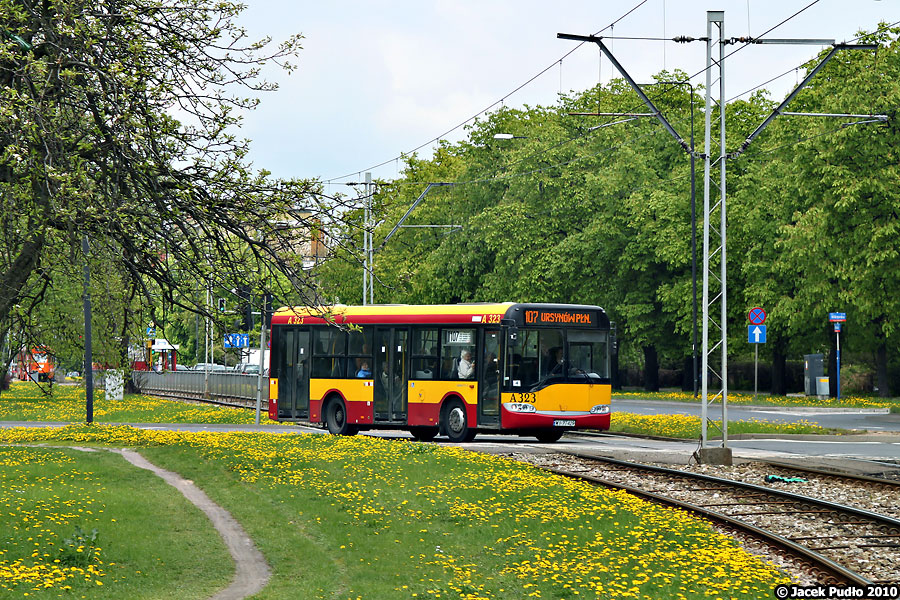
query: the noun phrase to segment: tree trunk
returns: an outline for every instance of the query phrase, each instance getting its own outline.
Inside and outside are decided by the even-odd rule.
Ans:
[[[693,371],[694,367],[694,360],[692,356],[688,356],[683,359],[682,382],[682,391],[687,392],[694,393],[695,389],[694,382],[694,375]],[[699,368],[699,356],[698,358],[698,370]]]
[[[772,348],[773,354],[772,361],[771,384],[771,394],[777,396],[783,396],[787,394],[786,367],[786,355],[782,344],[776,341]]]
[[[644,362],[644,387],[646,391],[659,391],[659,368],[657,352],[655,346],[643,346]]]
[[[18,254],[6,271],[0,274],[0,314],[9,315],[14,305],[19,304],[21,291],[25,286],[31,274],[39,265],[45,242],[44,234],[40,234],[22,244]]]
[[[619,356],[618,351],[613,351],[610,357],[610,363],[611,389],[617,391],[621,391],[622,387],[622,384],[619,372]]]
[[[890,383],[888,372],[888,358],[886,345],[883,341],[878,347],[876,353],[876,383],[879,397],[887,398],[891,396]]]

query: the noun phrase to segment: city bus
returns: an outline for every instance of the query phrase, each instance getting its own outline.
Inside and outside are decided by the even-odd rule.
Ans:
[[[43,347],[35,347],[30,349],[23,348],[18,352],[17,361],[18,378],[23,381],[28,380],[44,382],[53,380],[55,370],[53,359],[48,349]]]
[[[327,427],[331,434],[351,435],[365,429],[400,429],[409,431],[415,439],[427,441],[444,434],[453,442],[471,441],[479,431],[534,436],[543,442],[555,442],[567,431],[582,429],[601,430],[609,429],[611,386],[610,373],[611,323],[600,306],[556,304],[526,304],[509,302],[480,304],[334,306],[325,311],[305,308],[281,308],[273,314],[269,382],[269,418],[278,421],[304,421]]]

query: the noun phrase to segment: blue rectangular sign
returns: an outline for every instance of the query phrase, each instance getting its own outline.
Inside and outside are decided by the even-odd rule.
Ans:
[[[224,348],[249,348],[249,334],[225,334],[224,339]]]
[[[842,322],[846,321],[846,313],[842,312],[829,312],[829,322]]]
[[[756,343],[757,344],[766,343],[766,334],[767,326],[763,325],[748,325],[748,342],[752,344]]]

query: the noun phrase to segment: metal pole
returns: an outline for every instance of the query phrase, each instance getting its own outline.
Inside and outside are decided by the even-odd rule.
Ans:
[[[259,369],[257,385],[256,401],[255,424],[259,426],[260,422],[261,400],[263,381],[263,376],[265,360],[266,338],[266,323],[265,306],[263,306],[261,312],[260,352]]]
[[[205,350],[204,373],[204,398],[209,398],[209,374],[210,354],[210,344],[212,332],[211,322],[209,313],[212,309],[212,298],[211,287],[208,283],[207,290],[207,314],[205,324]]]
[[[690,101],[691,119],[691,136],[690,140],[691,150],[691,215],[692,231],[691,236],[692,258],[692,368],[693,390],[694,398],[698,397],[698,376],[697,353],[698,332],[697,325],[697,233],[696,206],[695,173],[695,147],[694,114],[694,101],[693,86],[689,84],[691,97]]]
[[[367,201],[364,206],[363,231],[363,263],[364,261],[362,277],[362,305],[367,305],[368,292],[367,288],[368,284],[368,257],[369,259],[368,246],[369,240],[367,226],[368,228],[369,214],[368,216],[369,206]],[[366,190],[368,190],[368,186],[366,186]]]
[[[713,20],[708,12],[707,33],[707,59],[706,63],[704,152],[704,207],[702,300],[703,314],[701,372],[701,450],[707,447],[708,432],[707,424],[708,418],[709,354],[709,273],[710,239],[710,186],[711,124],[712,48],[712,30]]]
[[[82,239],[82,248],[85,261],[83,269],[84,279],[83,307],[84,313],[84,360],[86,395],[86,422],[90,425],[93,421],[93,385],[92,352],[92,314],[90,292],[89,240],[86,235]]]
[[[836,333],[837,348],[836,353],[836,377],[837,399],[839,400],[841,396],[840,385],[840,333],[839,329]]]
[[[725,85],[725,67],[724,63],[725,53],[725,33],[724,12],[718,28],[720,32],[719,40],[719,84],[720,98],[719,102],[720,114],[720,229],[721,246],[720,257],[721,330],[721,367],[722,389],[722,448],[727,447],[728,443],[727,395],[728,385],[727,362],[727,292],[726,229],[727,216],[726,209],[726,131],[725,110],[726,106]]]
[[[368,245],[367,252],[368,268],[367,275],[369,279],[368,287],[369,295],[369,304],[374,304],[374,240],[373,233],[371,229],[373,225],[373,212],[372,208],[373,200],[373,188],[371,172],[367,172],[365,175],[367,202],[367,220],[366,229],[368,237]]]
[[[758,351],[759,343],[754,344],[754,400],[756,400],[758,393]]]

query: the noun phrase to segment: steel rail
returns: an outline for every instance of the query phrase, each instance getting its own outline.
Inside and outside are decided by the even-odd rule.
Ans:
[[[626,467],[651,471],[688,478],[703,480],[709,482],[726,484],[735,487],[739,487],[756,492],[763,492],[789,499],[796,502],[810,504],[838,512],[847,513],[860,518],[864,518],[874,522],[879,525],[895,529],[900,533],[900,520],[884,515],[850,506],[830,502],[816,498],[759,485],[701,474],[639,463],[633,463],[612,458],[598,457],[580,453],[567,451],[561,451],[560,453],[580,458],[601,461]]]
[[[846,583],[858,585],[868,585],[874,582],[816,551],[777,534],[760,528],[734,517],[719,512],[627,485],[587,475],[549,467],[542,468],[561,475],[623,490],[655,502],[680,508],[754,536],[805,561],[813,571],[834,583]],[[710,483],[745,489],[760,493],[787,498],[794,502],[825,508],[832,512],[847,513],[900,531],[900,521],[883,515],[763,486],[678,470],[569,451],[558,451],[559,454],[626,467],[630,469],[650,471],[686,479],[694,479]]]
[[[824,468],[799,465],[793,463],[770,460],[760,460],[759,463],[788,470],[850,480],[868,484],[878,484],[888,487],[900,488],[900,481],[836,470],[831,470]]]

